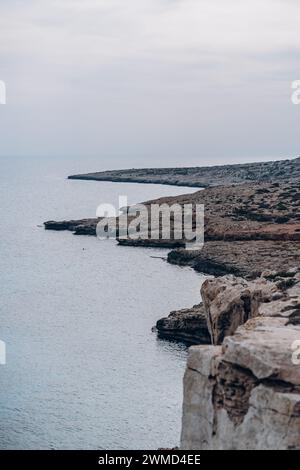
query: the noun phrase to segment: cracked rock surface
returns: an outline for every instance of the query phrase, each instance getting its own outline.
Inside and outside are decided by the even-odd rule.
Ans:
[[[181,449],[300,449],[300,366],[295,359],[300,359],[300,352],[295,351],[295,342],[300,341],[300,273],[297,268],[283,273],[267,272],[260,278],[252,282],[230,276],[206,281],[202,287],[203,302],[209,323],[209,328],[215,345],[191,346],[184,380],[184,394],[181,445]]]
[[[158,320],[156,324],[156,328],[159,337],[173,340],[177,340],[192,344],[211,344],[211,339],[210,334],[208,329],[206,315],[203,303],[198,304],[189,309],[183,309],[171,312],[168,317]]]

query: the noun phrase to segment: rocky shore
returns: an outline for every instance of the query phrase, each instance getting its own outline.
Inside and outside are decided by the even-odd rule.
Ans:
[[[128,246],[169,248],[168,262],[183,266],[190,266],[196,270],[216,277],[205,281],[201,289],[202,303],[193,307],[171,312],[169,316],[159,320],[156,325],[158,336],[191,344],[184,382],[184,395],[181,449],[300,449],[300,365],[293,362],[294,344],[300,340],[300,158],[285,161],[200,168],[122,170],[70,176],[71,179],[171,184],[206,188],[194,193],[145,202],[150,211],[152,202],[160,204],[205,204],[205,241],[203,249],[198,251],[186,250],[184,240],[175,238],[172,233],[169,240],[152,239],[142,234],[139,239],[119,240],[119,244]],[[99,219],[85,219],[74,221],[45,221],[45,228],[49,230],[69,230],[78,235],[96,235],[96,226]],[[153,227],[159,234],[161,227]]]
[[[283,176],[287,174],[289,169],[290,180],[282,179],[282,174],[273,173],[273,181],[258,181],[236,185],[211,187],[191,194],[162,198],[144,203],[150,208],[152,203],[170,205],[175,204],[204,204],[205,210],[205,247],[200,251],[184,250],[185,240],[173,238],[169,240],[157,239],[142,236],[138,239],[119,240],[120,245],[132,246],[169,248],[174,250],[168,254],[168,262],[176,264],[192,266],[195,270],[216,276],[230,274],[254,278],[267,269],[280,269],[281,264],[287,268],[297,265],[300,260],[300,181],[297,176],[300,170],[300,159],[283,162],[270,162],[274,167],[284,169]],[[78,235],[96,235],[96,226],[99,219],[84,219],[68,221],[51,221],[45,222],[45,228],[53,230],[69,230]],[[264,168],[266,164],[252,164],[257,165],[257,169]],[[232,175],[238,173],[231,168]]]
[[[183,309],[171,312],[169,316],[158,320],[155,327],[159,337],[174,340],[181,341],[190,344],[211,344],[211,339],[209,331],[204,306],[202,302],[201,304],[195,305],[191,308]]]

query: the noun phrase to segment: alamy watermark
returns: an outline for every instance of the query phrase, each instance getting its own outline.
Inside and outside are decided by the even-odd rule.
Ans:
[[[171,205],[165,203],[137,204],[129,207],[127,201],[127,196],[119,196],[119,208],[111,204],[102,204],[98,206],[96,214],[99,219],[96,230],[97,236],[100,240],[111,238],[121,240],[156,240],[180,242],[185,245],[186,249],[198,250],[202,249],[204,242],[204,205],[195,203],[181,204],[176,203]]]
[[[6,363],[6,343],[4,341],[0,340],[0,365],[5,365]]]
[[[293,91],[291,96],[291,100],[293,104],[298,105],[300,104],[300,80],[296,80],[292,82],[291,87]]]
[[[0,80],[0,104],[5,105],[6,103],[6,85],[4,81]]]

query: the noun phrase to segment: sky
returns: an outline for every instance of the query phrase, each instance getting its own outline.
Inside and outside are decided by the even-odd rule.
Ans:
[[[216,164],[289,158],[300,155],[299,133],[300,121],[300,106],[291,103],[291,82],[300,79],[300,1],[293,0],[0,0],[0,80],[6,81],[7,105],[0,105],[0,156],[23,156],[56,157],[65,156],[110,158],[112,168],[121,160],[137,166],[159,166]]]

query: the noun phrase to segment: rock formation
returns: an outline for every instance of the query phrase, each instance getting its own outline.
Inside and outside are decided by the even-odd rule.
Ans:
[[[196,251],[181,249],[171,250],[168,255],[168,263],[184,266],[190,266],[198,272],[219,276],[230,274],[246,278],[254,279],[261,275],[265,270],[275,270],[279,271],[284,266],[286,270],[300,263],[300,243],[289,241],[264,241],[260,240],[246,241],[237,241],[232,242],[220,241],[207,241],[201,251]]]
[[[300,177],[300,158],[296,159],[255,163],[201,167],[160,168],[153,168],[131,169],[107,171],[68,176],[71,179],[123,182],[154,183],[182,186],[204,187],[216,185],[226,185],[243,183],[251,181],[260,181],[281,180]]]
[[[255,281],[247,281],[231,276],[213,280],[207,280],[202,287],[203,302],[210,332],[214,345],[208,346],[191,346],[184,381],[184,392],[181,449],[300,449],[300,361],[296,360],[300,355],[300,268],[281,273],[268,272]],[[298,354],[295,349],[298,343]]]
[[[168,254],[168,262],[176,264],[192,266],[197,271],[219,276],[230,273],[242,277],[257,277],[264,271],[268,269],[280,270],[280,264],[288,268],[300,263],[300,215],[299,180],[283,183],[255,183],[224,187],[214,187],[193,193],[174,197],[161,198],[153,201],[148,201],[144,204],[150,209],[152,203],[161,204],[204,204],[205,210],[205,244],[202,251],[184,250],[185,241],[181,239],[153,239],[141,235],[139,239],[129,239],[119,240],[119,244],[128,246],[169,248],[173,250]],[[99,218],[57,222],[53,221],[45,222],[45,228],[49,230],[69,230],[78,235],[96,235],[96,226]]]
[[[96,236],[96,228],[97,222],[101,219],[91,218],[86,219],[65,221],[50,221],[44,222],[44,226],[46,230],[62,231],[67,230],[65,231],[70,231],[77,235],[91,235]]]
[[[184,394],[181,449],[300,449],[300,327],[300,270],[292,268],[300,265],[300,158],[284,161],[197,168],[137,169],[101,172],[68,177],[74,179],[168,184],[207,188],[190,194],[162,198],[144,203],[150,208],[151,204],[203,204],[205,208],[205,244],[201,251],[184,250],[184,240],[170,236],[169,240],[148,238],[150,228],[161,234],[161,227],[150,227],[137,239],[120,240],[119,244],[146,247],[164,247],[174,249],[168,255],[168,262],[192,267],[197,271],[218,276],[231,275],[205,281],[202,287],[202,303],[192,308],[172,312],[169,316],[158,321],[156,326],[159,336],[202,344],[191,347],[184,381]],[[70,230],[78,235],[95,235],[98,219],[85,219],[77,221],[46,222],[44,228],[54,230]]]
[[[189,309],[183,309],[171,312],[168,317],[160,319],[156,324],[156,328],[159,337],[173,340],[177,340],[192,344],[211,344],[211,339],[207,324],[207,320],[203,303],[196,305]]]

